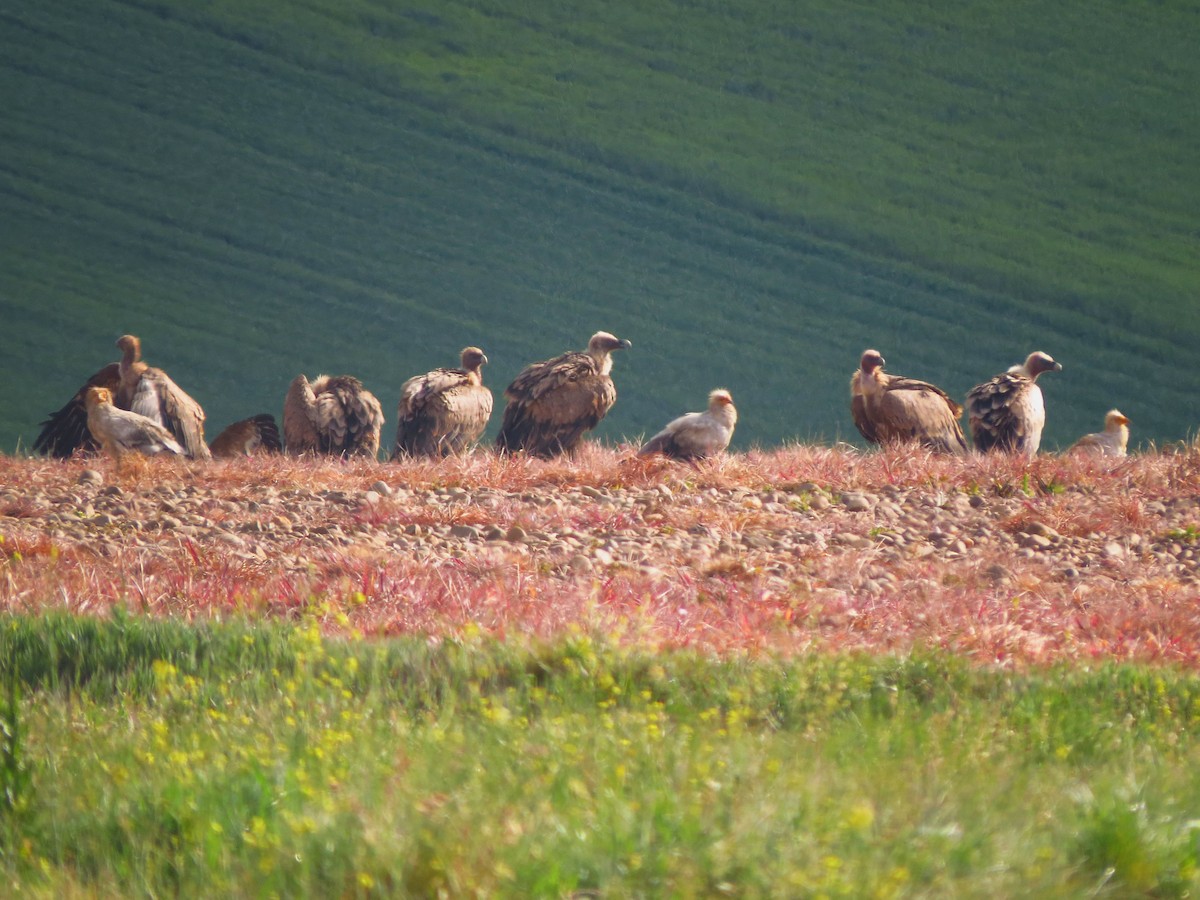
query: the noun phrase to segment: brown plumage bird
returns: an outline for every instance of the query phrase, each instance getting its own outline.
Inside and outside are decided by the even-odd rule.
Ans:
[[[479,439],[487,425],[493,408],[492,392],[482,384],[482,367],[489,360],[479,347],[467,347],[460,352],[461,368],[441,368],[410,378],[403,384],[397,412],[398,420],[393,460],[406,455],[439,457],[465,452]]]
[[[885,360],[878,351],[869,348],[861,356],[860,367],[851,378],[851,413],[856,426],[865,439],[876,444],[906,441],[915,441],[937,452],[957,454],[965,454],[968,449],[959,420],[963,410],[946,392],[930,383],[884,372]]]
[[[496,445],[501,451],[522,451],[541,458],[550,458],[563,453],[574,454],[586,432],[594,428],[604,417],[616,401],[616,388],[610,376],[613,351],[630,348],[632,343],[605,332],[597,332],[590,340],[587,350],[568,352],[549,360],[532,364],[521,371],[504,392],[508,401]]]
[[[377,455],[384,418],[380,401],[353,376],[320,376],[312,383],[301,373],[292,382],[284,402],[283,421],[286,450],[291,456],[309,453],[337,456],[363,456],[374,459]]]
[[[724,389],[716,389],[710,393],[707,411],[687,413],[671,421],[639,450],[639,456],[646,456],[658,453],[674,459],[691,460],[706,458],[717,455],[727,448],[731,440],[737,420],[737,412],[730,392]]]
[[[117,346],[123,353],[119,366],[120,381],[115,397],[115,406],[145,416],[168,430],[185,449],[188,456],[198,459],[208,459],[211,455],[204,438],[205,413],[200,405],[177,385],[162,369],[152,367],[142,361],[140,338],[127,334],[118,339]]]
[[[1072,445],[1069,452],[1084,451],[1115,457],[1123,457],[1127,455],[1127,446],[1129,438],[1129,419],[1117,409],[1112,409],[1105,415],[1105,428],[1103,432],[1085,435]]]
[[[984,452],[994,450],[1021,453],[1033,457],[1038,451],[1045,422],[1045,407],[1041,389],[1036,382],[1041,373],[1062,371],[1062,366],[1044,352],[1035,351],[1021,364],[971,389],[966,398],[970,428],[975,447]]]
[[[218,458],[228,458],[244,456],[276,454],[282,453],[282,443],[276,421],[273,415],[265,413],[235,422],[225,428],[210,445],[212,456]]]
[[[132,453],[151,456],[163,453],[174,455],[186,455],[186,450],[169,431],[147,417],[114,406],[112,392],[105,388],[92,386],[86,390],[85,403],[89,431],[100,447],[120,465],[123,458]]]
[[[115,394],[120,384],[119,364],[114,362],[95,372],[67,403],[41,423],[39,433],[33,445],[36,452],[56,458],[69,459],[76,451],[95,452],[101,448],[88,429],[86,398],[89,388],[102,387]]]

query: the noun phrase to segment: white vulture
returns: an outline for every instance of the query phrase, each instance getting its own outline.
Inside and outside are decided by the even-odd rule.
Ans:
[[[235,422],[225,428],[209,445],[213,457],[228,458],[244,456],[277,454],[282,453],[282,443],[275,417],[268,413],[264,413]]]
[[[76,451],[95,452],[101,448],[89,430],[86,397],[89,388],[100,387],[115,395],[120,385],[119,363],[114,362],[95,372],[67,403],[40,424],[40,431],[33,445],[36,452],[56,458],[69,459]]]
[[[141,346],[139,338],[127,334],[118,339],[117,346],[124,353],[119,364],[120,383],[115,396],[115,405],[121,409],[132,411],[152,420],[168,430],[185,449],[188,456],[198,459],[208,459],[211,455],[204,439],[204,412],[200,405],[178,386],[162,369],[151,367],[141,360]]]
[[[1122,457],[1126,456],[1129,437],[1129,419],[1118,410],[1114,408],[1105,415],[1105,428],[1103,432],[1085,435],[1070,447],[1070,451],[1086,451],[1107,456]]]
[[[657,453],[671,458],[691,461],[717,455],[727,448],[731,440],[737,420],[737,412],[730,392],[724,389],[710,391],[707,411],[701,412],[691,412],[672,420],[659,432],[649,439],[639,451],[639,456],[647,456]]]
[[[286,450],[290,455],[314,454],[338,456],[362,456],[374,459],[377,455],[384,418],[379,400],[355,377],[321,375],[312,383],[301,373],[292,382],[284,401],[283,422]]]
[[[165,453],[175,455],[186,455],[186,450],[167,429],[150,419],[137,413],[117,408],[114,404],[112,394],[107,388],[93,386],[87,389],[85,396],[88,428],[91,434],[103,450],[119,464],[126,454],[137,453],[149,456]]]
[[[480,438],[491,416],[493,405],[492,392],[482,384],[482,366],[489,361],[480,348],[471,346],[463,349],[460,356],[461,368],[441,368],[410,378],[403,384],[397,412],[398,420],[393,460],[406,456],[431,456],[438,457],[465,452]]]
[[[967,446],[960,422],[962,408],[941,389],[927,382],[884,372],[885,360],[878,351],[869,348],[861,356],[860,367],[851,378],[851,411],[856,427],[867,441],[877,444],[906,441],[915,441],[937,452],[957,454],[966,454]]]
[[[1035,351],[1021,364],[971,389],[966,398],[970,428],[975,447],[984,452],[995,450],[1022,453],[1032,457],[1038,452],[1045,420],[1045,407],[1041,390],[1036,382],[1041,373],[1062,371],[1062,366],[1044,352]]]
[[[550,458],[563,453],[575,454],[585,432],[594,428],[604,417],[616,401],[616,388],[610,376],[613,351],[630,348],[632,343],[605,332],[598,332],[590,338],[587,350],[569,352],[549,360],[532,364],[521,371],[505,391],[507,403],[496,445],[501,451],[523,451],[539,458]]]

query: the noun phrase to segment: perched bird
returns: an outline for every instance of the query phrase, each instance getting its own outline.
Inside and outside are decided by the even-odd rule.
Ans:
[[[397,412],[398,420],[393,460],[405,455],[438,457],[465,452],[479,439],[487,425],[493,408],[492,392],[482,384],[482,366],[489,361],[481,349],[472,346],[461,350],[461,368],[441,368],[410,378],[403,384]]]
[[[604,417],[616,401],[616,390],[610,375],[613,351],[631,347],[631,341],[619,339],[607,332],[597,332],[590,340],[586,351],[568,352],[552,359],[532,364],[521,371],[504,392],[508,400],[496,446],[502,451],[523,451],[541,458],[550,458],[563,453],[575,454],[584,433],[594,428]]]
[[[915,441],[937,452],[963,454],[968,450],[959,420],[963,409],[941,389],[927,382],[883,372],[885,361],[878,351],[869,349],[861,356],[860,367],[851,378],[851,413],[856,426],[865,439],[872,443],[881,444],[899,441]]]
[[[970,390],[966,398],[970,428],[976,449],[986,452],[993,450],[1023,453],[1032,457],[1038,452],[1045,420],[1045,407],[1041,390],[1036,382],[1040,373],[1061,371],[1063,367],[1044,352],[1037,351],[1030,354],[1022,365],[1017,365]]]
[[[185,392],[161,369],[149,366],[141,360],[141,343],[138,337],[127,334],[118,339],[117,346],[123,353],[119,366],[120,382],[115,395],[115,406],[145,416],[168,430],[185,449],[188,456],[198,459],[208,459],[211,455],[204,438],[204,412],[200,405]]]
[[[56,458],[69,459],[76,451],[95,452],[99,450],[99,444],[92,436],[88,428],[86,397],[89,388],[101,387],[114,394],[120,385],[119,363],[114,362],[95,372],[67,403],[40,424],[41,429],[33,445],[36,452]]]
[[[284,402],[283,423],[287,452],[292,455],[311,453],[324,455],[376,457],[384,418],[379,400],[353,376],[320,376],[312,383],[302,373],[292,381]]]
[[[93,386],[87,389],[85,396],[88,428],[92,436],[107,454],[120,464],[123,457],[131,452],[151,456],[161,453],[176,455],[186,455],[186,450],[169,431],[145,416],[126,410],[119,409],[114,405],[112,392],[106,388]]]
[[[639,456],[646,456],[658,453],[674,459],[691,460],[711,457],[725,450],[730,442],[737,420],[737,413],[729,390],[717,389],[710,392],[707,411],[688,413],[671,421],[639,450]]]
[[[1071,452],[1079,450],[1094,452],[1107,456],[1122,457],[1126,456],[1129,437],[1129,419],[1116,409],[1112,409],[1105,416],[1105,432],[1088,434],[1079,439],[1070,449]]]
[[[213,457],[224,458],[282,453],[282,443],[276,421],[273,415],[265,413],[235,422],[225,428],[209,446]]]

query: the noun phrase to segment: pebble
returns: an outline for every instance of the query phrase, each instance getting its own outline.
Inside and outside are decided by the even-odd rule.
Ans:
[[[841,502],[849,511],[856,512],[868,511],[872,508],[872,504],[870,500],[865,494],[858,492],[844,492],[841,496]]]

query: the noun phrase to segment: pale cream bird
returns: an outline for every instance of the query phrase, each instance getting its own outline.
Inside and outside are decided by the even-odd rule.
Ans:
[[[407,456],[430,456],[437,457],[463,453],[479,440],[488,423],[493,407],[493,394],[482,382],[482,367],[489,360],[479,347],[466,347],[460,353],[461,368],[440,368],[409,379],[403,384],[397,411],[397,431],[392,460]]]
[[[1036,381],[1042,373],[1062,371],[1062,365],[1043,352],[1035,351],[1021,364],[971,389],[967,396],[968,419],[975,447],[984,453],[993,450],[1022,453],[1032,457],[1038,453],[1046,416],[1043,395]]]
[[[1070,452],[1085,451],[1115,457],[1123,457],[1127,455],[1127,446],[1129,438],[1129,419],[1118,410],[1114,408],[1105,415],[1105,431],[1098,433],[1094,433],[1083,436],[1070,448]]]
[[[543,459],[576,452],[585,433],[596,427],[616,402],[617,392],[611,377],[612,352],[630,348],[632,343],[605,332],[598,332],[591,337],[586,351],[569,352],[548,360],[532,364],[521,371],[505,391],[507,402],[496,444],[498,450],[510,452],[523,451]]]
[[[137,413],[117,408],[114,404],[112,392],[102,387],[91,387],[86,390],[85,399],[89,432],[102,449],[119,464],[130,453],[151,456],[163,453],[182,456],[187,455],[185,449],[168,430],[152,420]]]
[[[384,418],[380,401],[353,376],[320,376],[311,383],[302,373],[294,379],[285,398],[283,413],[283,425],[287,453],[291,455],[310,453],[337,456],[362,456],[374,459],[377,455]]]
[[[914,441],[937,452],[965,455],[967,446],[960,422],[962,409],[945,391],[930,383],[884,372],[885,360],[877,350],[869,349],[861,357],[860,366],[851,378],[851,413],[856,426],[865,439],[874,444]]]
[[[674,459],[693,460],[715,456],[727,448],[733,435],[738,416],[730,391],[717,388],[710,393],[707,411],[688,413],[671,421],[639,450],[639,456],[647,456],[657,453]]]

